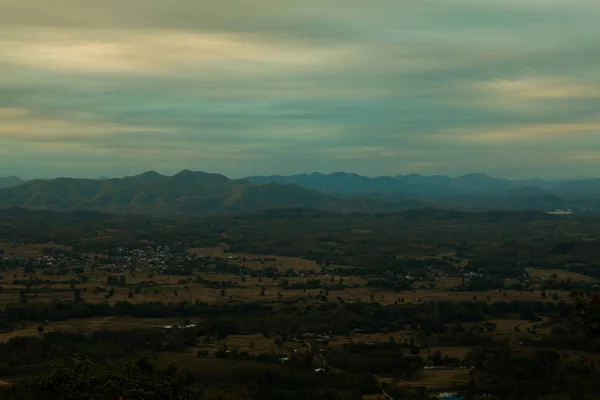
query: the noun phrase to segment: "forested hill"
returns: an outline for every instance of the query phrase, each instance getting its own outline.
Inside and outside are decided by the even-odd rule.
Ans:
[[[90,179],[61,178],[49,180],[33,180],[20,185],[0,190],[0,208],[18,207],[57,210],[92,210],[108,212],[118,212],[172,214],[202,214],[218,212],[246,212],[283,207],[304,207],[320,209],[333,209],[337,207],[337,198],[321,192],[305,189],[295,185],[264,184],[260,185],[244,180],[232,180],[222,175],[184,170],[174,176],[165,176],[152,171],[130,177],[98,180]]]
[[[0,189],[0,208],[15,207],[52,210],[84,210],[100,212],[164,215],[200,215],[230,213],[243,213],[294,207],[347,212],[390,212],[411,209],[433,208],[469,211],[502,210],[527,210],[548,211],[559,208],[570,208],[580,212],[593,213],[600,209],[600,184],[595,180],[547,183],[543,181],[520,181],[498,180],[478,173],[457,178],[416,176],[368,178],[344,173],[326,175],[316,174],[285,177],[253,177],[246,179],[230,179],[222,175],[184,170],[172,176],[165,176],[153,171],[134,176],[111,179],[86,179],[64,178],[28,181],[14,186]]]
[[[389,176],[368,177],[351,173],[337,172],[330,174],[324,174],[318,173],[283,176],[279,175],[263,176],[251,176],[245,179],[257,183],[269,183],[296,184],[309,189],[318,190],[333,194],[352,196],[377,193],[388,194],[401,192],[414,195],[427,196],[468,195],[474,196],[509,195],[531,196],[540,195],[554,195],[568,198],[576,196],[600,196],[600,179],[549,181],[539,179],[519,180],[512,180],[492,177],[479,173],[474,173],[456,177],[451,177],[439,175],[427,176],[416,174]]]

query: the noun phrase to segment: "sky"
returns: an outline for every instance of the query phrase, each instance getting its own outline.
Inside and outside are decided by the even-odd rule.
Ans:
[[[125,176],[153,170],[168,174],[184,169],[222,173],[233,178],[254,175],[347,171],[370,176],[414,173],[456,175],[477,172],[509,178],[575,178],[600,176],[600,0],[101,0],[0,0],[0,176],[17,175],[23,178]]]

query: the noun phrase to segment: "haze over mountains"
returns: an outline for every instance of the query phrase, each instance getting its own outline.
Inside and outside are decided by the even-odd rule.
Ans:
[[[11,176],[9,177],[0,177],[0,189],[5,188],[16,186],[21,184],[25,182],[19,178],[15,176]]]
[[[344,196],[361,195],[373,193],[395,193],[399,192],[420,195],[444,196],[449,195],[462,195],[521,194],[541,194],[545,193],[562,194],[585,194],[600,195],[600,179],[558,181],[552,182],[539,179],[523,180],[512,180],[490,177],[484,174],[474,173],[453,178],[441,175],[425,176],[417,174],[376,177],[372,178],[350,173],[339,172],[331,174],[322,174],[318,173],[283,176],[276,175],[268,176],[252,176],[245,179],[257,183],[267,183],[296,184],[306,188],[324,191],[328,193]]]
[[[32,180],[17,186],[0,189],[0,207],[5,208],[13,207],[38,208],[56,210],[86,209],[99,211],[168,214],[205,214],[217,212],[246,212],[281,207],[333,208],[328,202],[335,202],[335,197],[316,191],[311,191],[297,186],[270,184],[258,185],[245,180],[232,180],[222,175],[184,170],[173,176],[165,176],[152,171],[135,176],[113,179],[86,179],[60,178],[49,180]]]
[[[86,179],[64,178],[23,182],[17,178],[0,178],[0,208],[17,207],[56,210],[90,210],[116,213],[123,212],[138,213],[200,215],[216,213],[236,213],[262,211],[266,209],[295,207],[353,212],[385,212],[428,207],[477,211],[488,210],[530,210],[547,211],[557,208],[571,208],[580,212],[600,209],[600,179],[574,181],[512,180],[493,178],[483,174],[471,174],[454,178],[443,176],[402,175],[393,177],[368,177],[347,173],[322,174],[318,173],[287,176],[252,176],[245,179],[230,179],[222,175],[184,170],[174,176],[165,176],[153,171],[130,177],[110,179]]]

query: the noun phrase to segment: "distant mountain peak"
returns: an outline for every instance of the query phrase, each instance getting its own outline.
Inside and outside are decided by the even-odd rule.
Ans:
[[[495,179],[493,178],[492,178],[488,175],[484,173],[470,173],[457,177],[460,178],[470,178],[489,179]]]
[[[136,180],[145,182],[150,181],[156,181],[161,179],[165,177],[164,176],[155,171],[151,170],[143,173],[142,174],[131,177],[132,178]]]

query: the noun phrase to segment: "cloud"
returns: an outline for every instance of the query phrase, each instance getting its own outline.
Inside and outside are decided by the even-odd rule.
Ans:
[[[584,0],[459,0],[451,2],[443,0],[341,0],[290,2],[232,0],[210,1],[107,0],[100,3],[65,0],[24,0],[0,3],[0,147],[4,150],[0,170],[23,175],[66,174],[73,170],[89,175],[125,174],[150,169],[192,168],[216,171],[232,175],[346,170],[372,175],[425,171],[431,173],[499,172],[515,177],[536,174],[581,174],[584,167],[592,173],[600,164],[594,157],[581,160],[598,143],[600,112],[600,47],[598,43],[600,2]],[[552,157],[561,161],[561,171],[552,171],[544,160]],[[23,157],[34,154],[36,159],[26,164]]]
[[[99,136],[114,134],[127,134],[161,132],[168,132],[168,129],[164,128],[124,125],[94,120],[84,121],[49,119],[39,119],[31,116],[32,113],[27,109],[15,108],[0,108],[0,139],[24,142],[31,141],[41,142],[46,141],[55,141],[63,139],[71,140],[75,140],[91,136]],[[88,115],[78,115],[81,119],[85,119]]]
[[[309,48],[261,42],[259,38],[230,34],[223,34],[177,31],[112,31],[108,34],[63,29],[29,33],[23,38],[0,40],[0,48],[5,54],[9,54],[8,62],[21,66],[54,70],[61,72],[118,73],[150,75],[157,74],[172,74],[174,68],[179,70],[191,67],[208,69],[222,67],[235,68],[239,63],[244,66],[245,73],[259,66],[263,68],[320,66],[324,67],[342,57],[344,50],[339,48]]]
[[[29,114],[29,112],[27,109],[14,107],[8,107],[4,108],[0,108],[0,120],[5,119],[11,119],[25,116]]]
[[[543,147],[545,141],[568,138],[567,139],[571,140],[580,135],[590,136],[594,139],[600,138],[600,122],[596,123],[582,123],[548,124],[530,124],[509,126],[503,129],[483,131],[469,134],[461,134],[445,135],[452,140],[485,143],[505,143],[527,141],[534,141],[539,145]]]
[[[550,77],[534,77],[529,79],[525,78],[521,78],[517,80],[503,80],[480,82],[474,83],[474,89],[490,96],[505,96],[510,99],[515,100],[538,100],[571,99],[600,98],[600,82],[592,81],[585,83],[577,82],[577,78],[572,78],[573,81],[564,81],[564,77],[557,79],[553,79]]]
[[[600,160],[600,151],[589,151],[585,152],[571,153],[563,157],[567,160],[572,161],[595,161]]]

